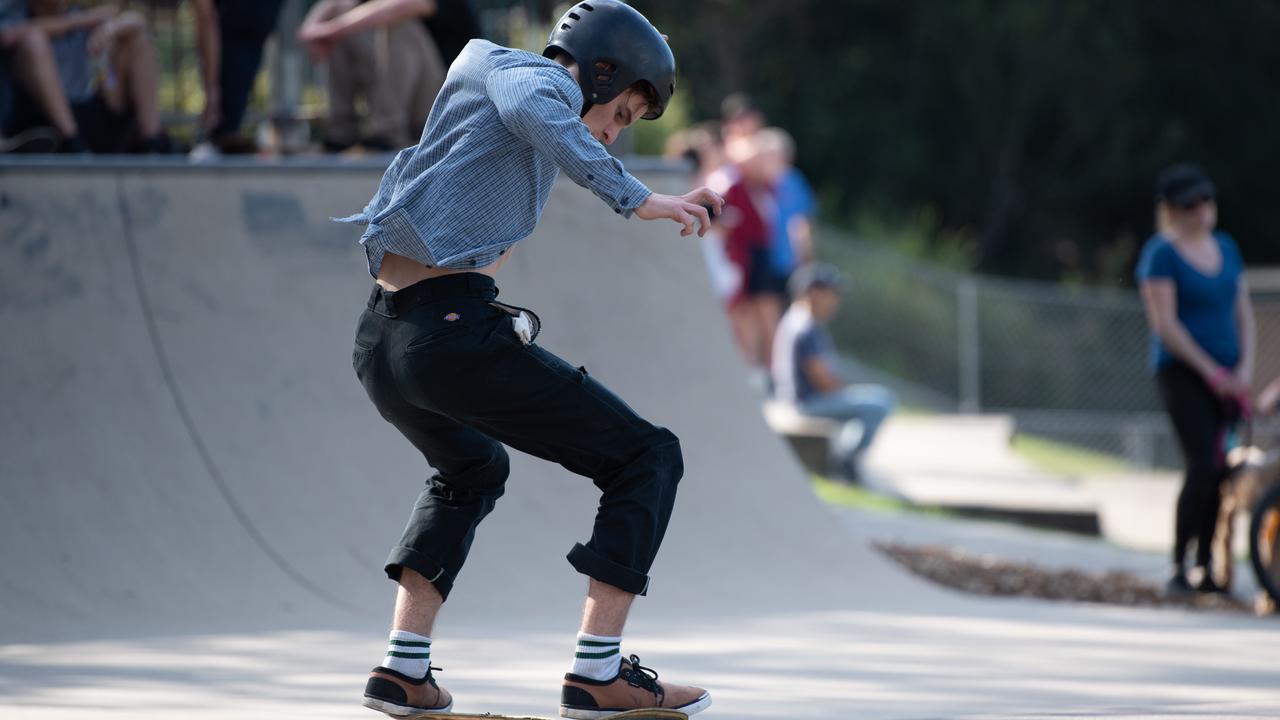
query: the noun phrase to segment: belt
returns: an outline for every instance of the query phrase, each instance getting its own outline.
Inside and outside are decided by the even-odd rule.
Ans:
[[[368,303],[369,309],[393,317],[419,306],[440,299],[462,297],[473,297],[488,301],[494,300],[499,293],[494,280],[491,276],[478,273],[457,273],[423,280],[393,292],[386,291],[379,285],[375,283],[372,289]]]

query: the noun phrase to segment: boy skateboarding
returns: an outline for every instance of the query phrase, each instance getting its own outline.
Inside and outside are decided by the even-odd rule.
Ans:
[[[497,302],[496,275],[515,243],[532,233],[559,171],[590,190],[617,213],[646,220],[667,219],[682,224],[681,235],[704,234],[723,200],[705,187],[681,196],[655,195],[604,150],[632,122],[661,116],[674,90],[675,60],[662,35],[637,11],[615,0],[591,0],[572,7],[556,24],[542,57],[474,39],[452,65],[418,144],[397,154],[368,207],[348,220],[368,225],[361,240],[376,285],[358,324],[353,360],[357,376],[380,413],[421,452],[436,472],[418,498],[401,541],[388,558],[385,570],[399,584],[387,654],[366,683],[364,705],[400,718],[450,711],[452,696],[431,676],[430,655],[433,621],[457,579],[480,521],[494,508],[508,476],[507,444],[591,479],[602,494],[590,539],[569,551],[568,562],[590,580],[574,661],[562,687],[561,716],[592,720],[628,710],[662,708],[690,714],[710,706],[706,690],[657,681],[657,673],[622,655],[621,635],[633,598],[648,590],[648,573],[666,529],[683,469],[679,442],[671,432],[648,422],[598,382],[533,342],[538,330],[537,316]]]

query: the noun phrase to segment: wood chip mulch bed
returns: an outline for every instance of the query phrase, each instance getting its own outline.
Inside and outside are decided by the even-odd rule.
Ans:
[[[1144,607],[1188,607],[1225,611],[1253,613],[1253,606],[1231,596],[1195,593],[1187,597],[1167,597],[1162,587],[1123,571],[1092,573],[1071,569],[1045,569],[1032,564],[1008,561],[990,556],[968,553],[937,545],[917,546],[886,542],[874,542],[874,547],[913,573],[944,586],[968,593],[989,596],[1028,597],[1053,600]]]

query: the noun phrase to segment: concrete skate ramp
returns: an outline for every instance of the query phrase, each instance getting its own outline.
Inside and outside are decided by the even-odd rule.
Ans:
[[[152,633],[181,629],[217,630],[384,623],[392,587],[380,569],[430,468],[402,437],[378,417],[355,378],[350,363],[353,328],[371,287],[355,228],[326,220],[361,208],[376,185],[381,169],[247,166],[195,169],[177,166],[50,167],[0,170],[0,325],[7,340],[0,351],[3,502],[0,506],[0,640]],[[783,445],[765,429],[705,277],[696,239],[679,238],[676,225],[623,220],[584,190],[561,182],[536,235],[521,244],[499,279],[503,299],[537,309],[546,324],[540,343],[590,372],[683,440],[687,469],[670,535],[655,569],[649,607],[690,613],[745,604],[739,589],[754,585],[752,601],[823,607],[839,597],[842,567],[816,576],[799,556],[856,564],[863,555],[838,548],[839,531],[816,503]],[[507,494],[484,525],[449,608],[453,618],[520,618],[548,614],[572,624],[584,584],[562,557],[589,534],[597,492],[588,481],[538,459],[516,457]],[[655,186],[681,186],[679,174],[652,172],[644,177]]]
[[[393,588],[380,571],[429,469],[365,399],[350,367],[353,327],[371,286],[353,229],[326,222],[363,205],[381,173],[377,167],[97,165],[0,166],[0,716],[8,720],[83,718],[373,718],[358,705],[365,672],[382,656]],[[914,581],[866,548],[868,542],[812,499],[804,476],[763,422],[704,276],[696,240],[678,238],[672,225],[621,220],[583,189],[560,183],[537,234],[519,247],[500,278],[503,299],[536,308],[546,323],[542,343],[606,382],[644,414],[682,437],[687,470],[667,541],[654,568],[651,595],[636,603],[626,645],[672,680],[705,684],[716,698],[709,718],[901,718],[1030,712],[1035,717],[1142,707],[1148,717],[1273,717],[1280,631],[1249,619],[966,598]],[[463,711],[554,715],[585,583],[562,557],[589,534],[597,494],[589,481],[514,452],[507,494],[487,521],[436,631],[432,658]],[[682,189],[679,175],[651,172],[642,176],[657,188]]]

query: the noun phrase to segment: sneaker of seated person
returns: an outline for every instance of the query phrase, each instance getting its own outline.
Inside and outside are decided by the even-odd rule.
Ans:
[[[360,145],[367,151],[373,153],[382,153],[395,151],[401,149],[389,140],[389,138],[381,136],[370,136],[361,140]]]
[[[150,137],[140,139],[130,150],[136,154],[170,154],[174,152],[173,142],[166,132],[162,130],[156,134]]]
[[[43,127],[34,127],[7,137],[0,137],[0,153],[46,154],[56,152],[59,146],[59,135],[53,128]]]
[[[422,679],[415,679],[391,669],[379,666],[372,670],[365,689],[363,705],[393,717],[406,718],[431,713],[449,713],[452,707],[452,698],[449,692],[437,684],[430,670]]]
[[[632,654],[629,659],[622,661],[617,676],[610,680],[600,681],[570,673],[566,674],[562,690],[561,717],[583,720],[598,720],[620,712],[639,709],[667,709],[690,715],[705,709],[711,705],[711,698],[707,691],[700,688],[676,685],[658,681],[658,673],[641,665],[638,657]]]
[[[88,154],[90,150],[82,135],[77,134],[72,136],[63,136],[59,138],[57,146],[57,152],[61,154]]]
[[[214,137],[210,140],[220,153],[228,155],[236,155],[253,154],[258,151],[258,146],[255,140],[236,133],[223,133]]]
[[[322,147],[325,152],[334,154],[346,152],[352,148],[357,144],[354,140],[338,139],[326,136],[322,141]]]

